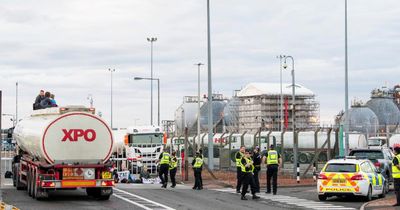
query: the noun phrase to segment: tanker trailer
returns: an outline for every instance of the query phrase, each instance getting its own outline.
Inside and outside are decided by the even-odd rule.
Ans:
[[[13,160],[14,184],[18,190],[27,189],[29,195],[33,198],[39,199],[48,197],[48,192],[56,190],[67,189],[85,188],[88,195],[103,200],[108,200],[113,191],[114,182],[110,171],[112,164],[109,160],[113,147],[113,137],[112,132],[108,125],[101,119],[94,115],[95,110],[91,108],[86,108],[82,106],[69,106],[60,108],[56,107],[33,111],[31,115],[17,123],[14,132],[14,137],[17,143],[17,154]]]

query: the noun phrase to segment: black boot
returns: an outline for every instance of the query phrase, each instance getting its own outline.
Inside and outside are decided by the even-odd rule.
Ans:
[[[254,194],[253,193],[252,199],[260,199],[260,197]]]
[[[248,200],[245,195],[242,195],[241,198],[241,200]]]

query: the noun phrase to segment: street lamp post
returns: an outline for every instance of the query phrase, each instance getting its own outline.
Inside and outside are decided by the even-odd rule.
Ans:
[[[16,105],[15,118],[17,124],[18,122],[18,82],[16,82]]]
[[[150,78],[151,82],[151,121],[150,121],[152,126],[153,124],[153,42],[157,41],[157,38],[155,37],[150,37],[152,38],[147,38],[147,41],[151,43],[151,74]]]
[[[282,59],[286,57],[286,55],[280,55],[276,57],[280,59],[280,130],[282,133],[284,125],[283,114],[283,96],[282,79]]]
[[[348,100],[348,51],[347,32],[347,0],[345,0],[345,119],[347,119],[349,103]],[[345,127],[345,154],[346,156],[349,152],[349,133],[348,135],[349,129],[349,125],[344,125]]]
[[[212,105],[212,81],[211,60],[211,46],[210,25],[210,0],[207,0],[207,47],[208,51],[207,55],[208,61],[208,165],[210,170],[214,170],[213,153],[213,140],[212,142],[213,136],[213,118],[212,114],[213,110]]]
[[[138,77],[134,77],[134,80],[151,80],[149,81],[157,80],[158,92],[158,126],[160,126],[160,79],[158,78],[148,78]]]
[[[294,168],[294,173],[295,175],[297,170],[298,156],[298,144],[296,136],[296,132],[295,115],[295,75],[294,64],[295,66],[294,58],[291,56],[285,56],[284,61],[284,66],[283,66],[286,70],[287,66],[287,63],[286,65],[287,58],[290,58],[292,62],[292,68],[291,72],[292,78],[292,120],[293,138],[293,147],[294,159],[294,163],[293,170]]]
[[[111,76],[111,86],[110,90],[111,94],[111,115],[110,119],[111,117],[110,123],[111,125],[111,129],[113,129],[113,74],[115,71],[115,69],[110,69],[109,67],[108,71],[110,72]]]
[[[201,133],[200,128],[200,110],[201,112],[200,107],[200,69],[201,65],[205,65],[201,63],[196,63],[198,64],[193,64],[198,66],[198,111],[197,116],[198,114],[197,119],[197,127],[198,141],[200,144],[200,137]],[[195,143],[194,141],[195,149],[197,149],[196,141]]]

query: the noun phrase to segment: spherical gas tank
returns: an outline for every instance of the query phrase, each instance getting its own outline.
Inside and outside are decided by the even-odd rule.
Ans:
[[[31,116],[23,119],[16,126],[14,132],[14,137],[20,149],[32,156],[45,161],[51,164],[64,163],[93,163],[106,162],[109,158],[112,152],[114,142],[112,132],[108,125],[101,119],[86,109],[76,108],[50,108],[43,110],[34,111]]]

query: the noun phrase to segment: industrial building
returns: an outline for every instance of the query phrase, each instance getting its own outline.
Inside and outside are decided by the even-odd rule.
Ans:
[[[292,130],[292,112],[293,108],[292,99],[292,88],[291,84],[282,84],[282,89],[283,101],[281,101],[280,83],[250,83],[237,93],[237,99],[239,102],[237,107],[238,117],[238,131],[242,132],[246,131],[252,133],[256,132],[260,128],[276,131],[281,130]],[[319,102],[316,102],[315,95],[312,91],[301,85],[296,84],[295,91],[295,116],[296,128],[302,130],[311,130],[319,126]],[[283,120],[284,127],[281,129],[281,120]],[[281,117],[281,108],[283,113]]]

